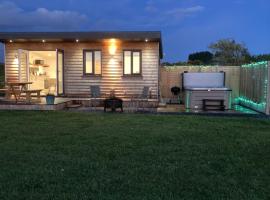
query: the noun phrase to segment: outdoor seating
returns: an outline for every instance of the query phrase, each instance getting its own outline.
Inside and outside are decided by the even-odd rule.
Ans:
[[[100,88],[100,86],[98,85],[94,85],[90,86],[90,102],[91,106],[95,108],[96,110],[96,108],[99,104],[101,99],[102,99],[102,94]]]
[[[40,101],[40,94],[42,90],[40,89],[36,89],[32,90],[25,90],[22,92],[26,94],[26,100],[29,104],[31,102],[32,98],[32,94],[36,94],[37,100]]]
[[[144,86],[141,94],[137,95],[131,99],[136,102],[137,105],[135,106],[138,108],[142,108],[143,111],[144,109],[145,103],[148,102],[149,97],[150,95],[149,96],[150,91],[150,87],[146,86]]]
[[[40,101],[40,94],[42,90],[40,89],[32,89],[34,90],[28,89],[28,85],[32,84],[32,82],[8,82],[6,83],[7,87],[3,89],[0,90],[5,92],[5,98],[9,100],[10,100],[12,96],[14,96],[16,103],[22,100],[28,102],[26,103],[30,103],[32,100],[32,94],[36,94],[38,101]],[[25,93],[25,99],[21,98],[23,93],[24,95]]]

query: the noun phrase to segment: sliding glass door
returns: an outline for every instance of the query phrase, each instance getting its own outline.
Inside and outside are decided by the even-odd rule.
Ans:
[[[18,81],[21,82],[28,82],[29,80],[29,52],[27,50],[19,49],[18,52]]]
[[[58,48],[56,52],[57,56],[57,94],[59,95],[63,95],[64,93],[64,51],[59,49]]]

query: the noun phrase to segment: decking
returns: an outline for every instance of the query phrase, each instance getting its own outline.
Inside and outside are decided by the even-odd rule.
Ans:
[[[55,103],[52,105],[47,105],[44,97],[42,97],[40,102],[35,102],[35,101],[31,103],[21,102],[16,103],[15,101],[7,101],[3,99],[0,100],[0,110],[66,110],[70,109],[71,110],[78,109],[78,107],[80,107],[84,110],[95,111],[103,110],[103,100],[101,99],[79,98],[65,98],[59,97],[55,99]],[[124,111],[129,112],[143,111],[147,111],[156,112],[158,105],[158,101],[154,99],[145,100],[141,100],[123,99],[123,103]]]
[[[230,109],[223,111],[219,111],[215,110],[211,111],[196,110],[186,109],[184,105],[174,104],[166,104],[168,105],[159,106],[157,109],[157,113],[175,114],[186,113],[192,114],[197,114],[224,115],[240,115],[244,114],[253,115],[260,115],[262,114],[255,111],[248,108],[237,105],[235,105]]]
[[[145,113],[168,114],[189,114],[224,115],[230,115],[234,116],[241,115],[264,115],[253,110],[237,105],[233,106],[232,109],[223,111],[212,111],[194,110],[186,109],[184,105],[176,104],[164,104],[160,103],[156,100],[151,99],[142,101],[141,100],[123,99],[123,109],[125,113],[133,113],[140,112]],[[47,105],[46,102],[45,97],[41,97],[41,102],[36,102],[30,103],[22,102],[16,103],[13,101],[6,101],[0,98],[0,110],[26,110],[49,111],[65,110],[67,111],[90,112],[103,112],[104,110],[103,100],[95,100],[88,98],[68,98],[56,97],[54,105]],[[98,101],[98,103],[95,102]]]
[[[46,98],[41,98],[41,102],[25,103],[27,102],[19,102],[17,103],[13,101],[6,101],[2,99],[0,102],[0,110],[62,110],[66,108],[70,105],[72,104],[72,99],[64,98],[56,98],[55,103],[52,105],[47,105],[45,99]]]

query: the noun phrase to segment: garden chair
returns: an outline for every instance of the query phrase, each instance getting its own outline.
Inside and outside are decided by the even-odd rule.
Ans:
[[[149,95],[149,87],[148,86],[144,86],[143,89],[142,93],[140,98],[143,99],[147,99],[148,101]]]
[[[149,97],[150,87],[148,86],[144,86],[142,92],[139,96],[134,99],[137,103],[137,108],[140,108],[141,107],[144,112],[145,102],[148,102]]]
[[[95,108],[95,111],[99,103],[99,101],[101,98],[100,86],[98,85],[93,85],[91,86],[90,87],[90,98],[91,98],[90,100],[91,106]]]

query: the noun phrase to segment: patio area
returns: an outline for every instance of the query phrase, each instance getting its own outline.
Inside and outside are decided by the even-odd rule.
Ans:
[[[88,112],[104,112],[104,99],[78,98],[56,97],[53,105],[47,105],[45,97],[41,97],[39,102],[35,99],[30,103],[23,101],[15,102],[17,101],[7,100],[0,96],[0,110],[46,110],[50,111],[63,110],[69,111]],[[210,111],[196,110],[186,109],[184,104],[164,104],[160,103],[156,100],[151,100],[151,99],[143,101],[129,99],[127,98],[123,98],[123,112],[128,113],[134,113],[138,112],[147,113],[170,114],[183,114],[187,113],[192,114],[206,114],[229,115],[243,115],[241,114],[264,115],[256,111],[240,105],[233,105],[231,109],[223,111]],[[116,112],[121,112],[117,108]]]
[[[72,99],[66,98],[56,98],[54,104],[50,105],[47,104],[46,101],[45,97],[41,97],[40,100],[41,101],[33,101],[29,103],[25,102],[26,101],[17,102],[9,100],[7,100],[4,98],[0,98],[0,110],[62,110],[66,108],[70,105],[72,104]]]
[[[96,111],[104,111],[104,99],[81,98],[72,98],[60,97],[56,97],[54,104],[50,105],[46,104],[46,97],[41,97],[39,102],[34,98],[32,102],[28,103],[24,101],[6,100],[3,96],[0,100],[0,110],[67,110],[90,111],[88,112]],[[123,104],[124,112],[135,112],[139,111],[146,112],[156,112],[158,105],[158,101],[154,99],[142,100],[138,100],[123,98]]]
[[[2,96],[0,99],[0,110],[43,110],[52,111],[61,110],[81,112],[104,112],[104,99],[82,98],[74,98],[60,97],[56,97],[54,104],[48,105],[44,96],[39,99],[35,98],[30,102],[22,101],[16,102],[14,99],[8,100]],[[139,112],[143,113],[164,114],[193,114],[226,115],[264,115],[261,113],[244,106],[233,104],[231,108],[224,111],[204,111],[200,109],[196,110],[192,109],[187,109],[184,104],[177,104],[161,103],[154,99],[137,100],[129,98],[122,98],[123,102],[123,113],[135,113]],[[116,109],[116,112],[120,112],[120,109]],[[107,111],[111,111],[111,109],[107,109]]]
[[[251,115],[249,114],[256,115],[263,115],[263,114],[250,109],[249,108],[238,105],[234,105],[233,104],[232,109],[223,111],[210,111],[196,110],[186,109],[184,105],[178,104],[166,104],[168,105],[159,106],[157,109],[157,113],[165,113],[169,114],[178,113],[182,113],[207,114],[227,115],[242,115],[246,114]]]

